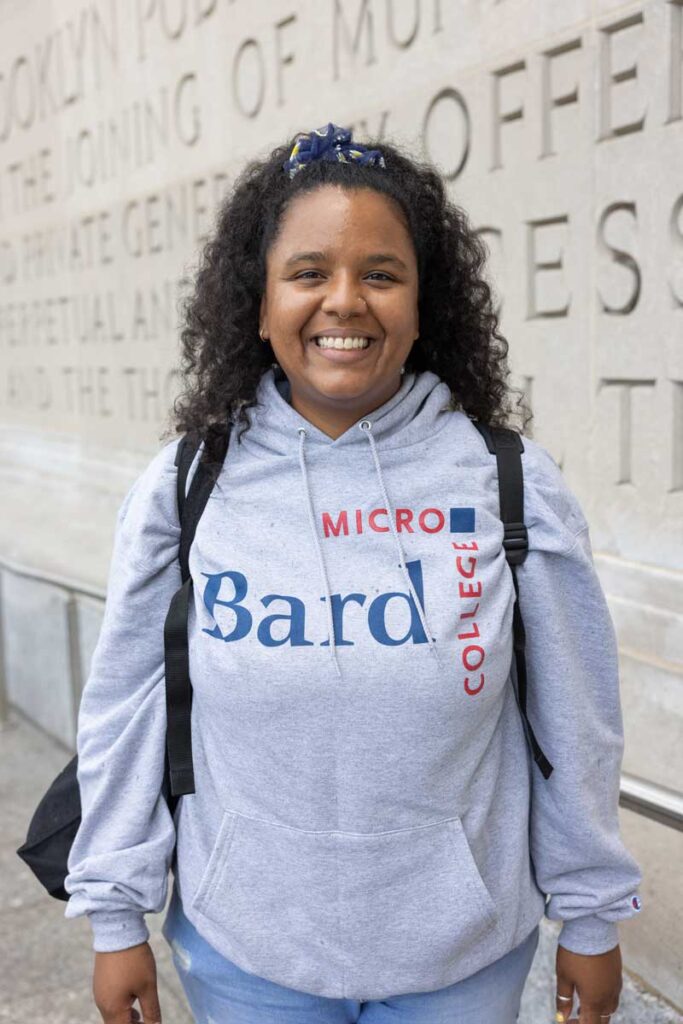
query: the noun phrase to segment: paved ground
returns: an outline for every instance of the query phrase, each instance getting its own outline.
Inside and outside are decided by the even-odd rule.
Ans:
[[[92,959],[90,927],[86,918],[64,919],[64,903],[48,897],[15,852],[24,839],[31,813],[54,777],[71,758],[69,752],[13,712],[8,723],[0,729],[0,916],[2,996],[0,1003],[0,1022],[29,1021],[33,1024],[102,1024],[91,994]],[[545,1024],[553,1019],[552,995],[555,930],[550,924],[544,928],[541,944],[526,988],[520,1024]],[[167,945],[160,932],[163,914],[146,916],[157,964],[163,1024],[193,1024]],[[683,1024],[683,1017],[662,1002],[643,992],[627,977],[619,1014],[613,1019],[615,1024]]]

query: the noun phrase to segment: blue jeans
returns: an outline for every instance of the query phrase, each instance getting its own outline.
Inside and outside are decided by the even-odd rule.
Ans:
[[[171,948],[174,965],[197,1024],[357,1024],[470,1024],[513,1024],[517,1019],[522,990],[539,942],[539,928],[533,929],[523,942],[492,964],[454,984],[428,992],[411,992],[380,1000],[336,999],[288,988],[242,970],[215,950],[187,919],[174,885],[162,933]]]
[[[538,944],[539,928],[535,928],[523,942],[500,959],[471,976],[444,988],[433,991],[402,994],[386,1000],[360,1002],[356,1000],[328,998],[285,987],[242,970],[207,943],[186,917],[175,886],[161,932],[172,950],[174,964],[197,1024],[365,1024],[513,1024],[517,1019],[523,989]]]

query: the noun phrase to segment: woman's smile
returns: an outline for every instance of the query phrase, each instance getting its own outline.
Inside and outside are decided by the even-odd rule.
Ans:
[[[335,338],[328,336],[313,340],[309,343],[318,355],[330,362],[346,364],[359,362],[366,358],[372,349],[380,344],[378,341],[356,335],[352,335],[345,338]]]

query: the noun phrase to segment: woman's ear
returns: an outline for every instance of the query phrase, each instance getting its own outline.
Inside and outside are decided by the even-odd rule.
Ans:
[[[259,310],[259,334],[263,340],[268,340],[264,337],[267,333],[266,316],[266,309],[267,305],[265,295],[263,295],[261,299]]]

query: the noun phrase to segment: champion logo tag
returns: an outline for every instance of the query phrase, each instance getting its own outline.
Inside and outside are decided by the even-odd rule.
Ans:
[[[637,911],[641,911],[641,902],[638,896],[633,896],[631,901],[633,908]]]

